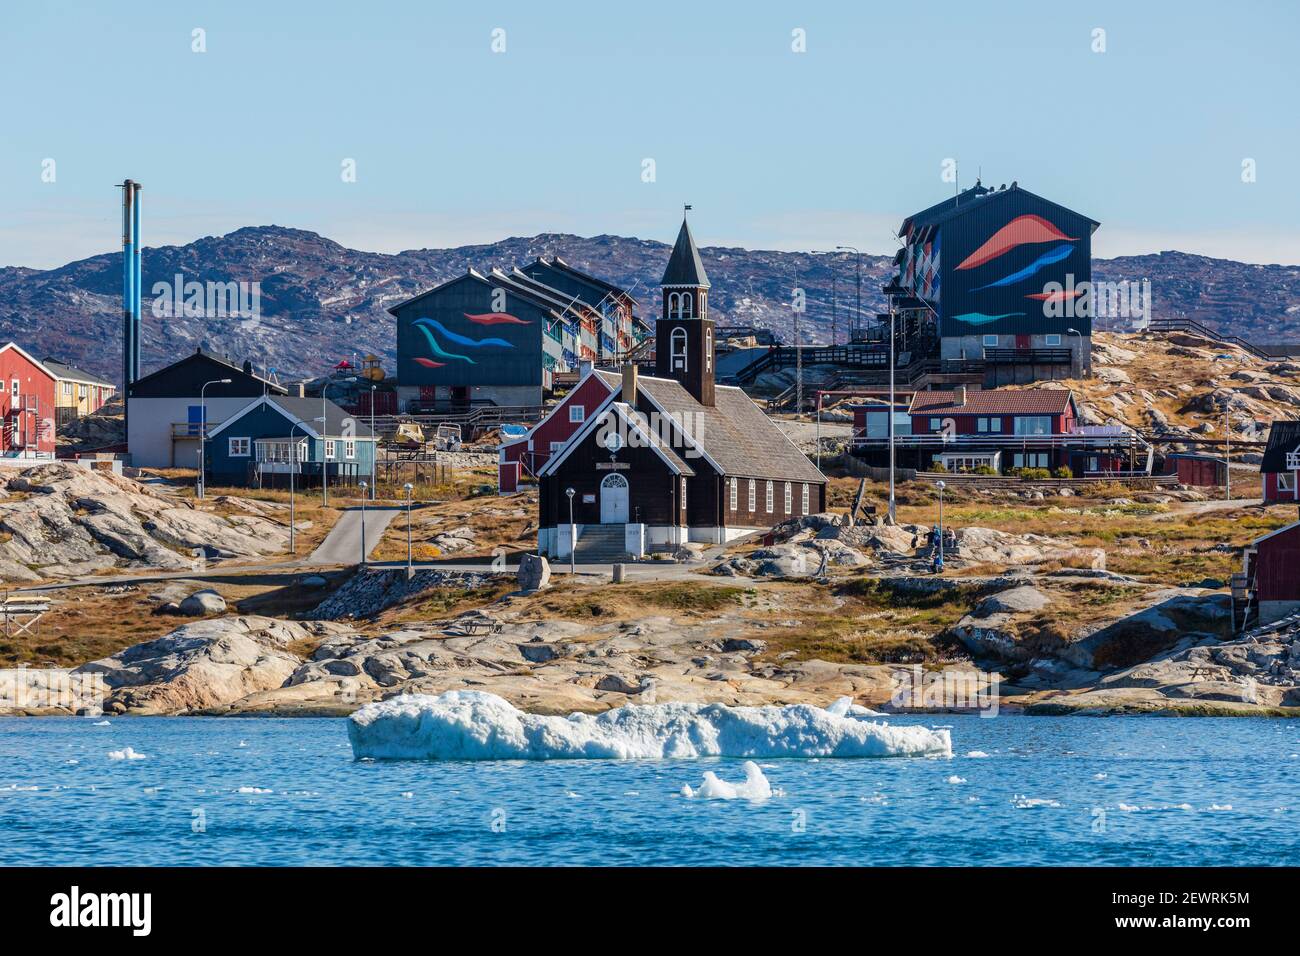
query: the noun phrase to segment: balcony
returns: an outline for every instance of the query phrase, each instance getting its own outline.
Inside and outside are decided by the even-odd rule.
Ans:
[[[1072,365],[1074,360],[1072,350],[1068,348],[1032,348],[1026,349],[984,348],[983,353],[984,362],[993,365]]]
[[[1300,470],[1300,449],[1286,453],[1286,468],[1293,471]]]

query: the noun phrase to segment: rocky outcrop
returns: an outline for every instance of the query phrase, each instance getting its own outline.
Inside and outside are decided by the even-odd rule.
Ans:
[[[197,556],[213,559],[256,557],[283,552],[287,547],[287,528],[283,524],[257,514],[218,515],[109,472],[92,471],[65,461],[27,468],[7,481],[7,494],[0,502],[0,579],[15,581],[79,577],[111,569],[185,570],[193,567]]]
[[[421,593],[436,588],[453,588],[465,590],[481,587],[495,576],[488,573],[454,572],[427,569],[418,571],[408,579],[405,569],[381,568],[364,568],[359,570],[311,612],[306,617],[312,620],[341,620],[369,618],[390,607],[416,597]]]
[[[300,624],[262,617],[226,617],[186,624],[165,636],[127,649],[112,656],[80,666],[73,674],[101,674],[110,692],[105,708],[109,713],[172,714],[224,707],[259,691],[280,687],[300,665],[300,659],[288,650],[289,645],[309,637],[311,632]]]

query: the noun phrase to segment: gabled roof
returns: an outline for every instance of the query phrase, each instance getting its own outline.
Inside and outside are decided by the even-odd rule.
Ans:
[[[41,363],[52,373],[57,380],[64,381],[64,380],[107,387],[115,387],[114,383],[52,358],[46,358]]]
[[[914,395],[908,413],[913,414],[1026,415],[1061,415],[1068,410],[1072,402],[1072,392],[1066,389],[1042,388],[1019,390],[997,389],[967,389],[964,403],[959,404],[960,392],[947,390],[919,391]]]
[[[306,398],[271,395],[253,399],[247,405],[210,431],[208,437],[212,438],[255,410],[265,405],[280,412],[290,422],[298,423],[299,430],[314,438],[373,440],[375,436],[366,423],[329,400],[324,400],[324,428],[317,419],[321,417],[323,400],[316,398]]]
[[[977,182],[975,186],[905,219],[898,232],[900,238],[907,233],[909,226],[914,229],[935,226],[964,215],[975,209],[998,201],[1002,198],[1017,192],[1073,216],[1081,218],[1090,223],[1090,231],[1095,231],[1101,223],[1077,212],[1022,188],[1015,182],[1002,190],[983,186]]]
[[[560,270],[567,273],[578,281],[628,299],[634,302],[636,301],[627,290],[576,268],[557,255],[548,260],[540,256],[535,260],[535,264]]]
[[[128,384],[128,392],[132,393],[142,385],[162,378],[185,364],[200,358],[217,364],[242,378],[259,383],[266,391],[286,395],[288,390],[285,386],[259,375],[255,372],[249,372],[226,356],[220,356],[205,350],[200,347],[193,352]]]
[[[821,484],[827,479],[771,419],[739,387],[715,386],[714,406],[701,405],[679,381],[648,376],[638,376],[638,389],[659,411],[671,417],[716,470],[727,476],[797,481]]]
[[[524,435],[509,441],[502,441],[501,448],[526,442],[534,437],[535,433],[550,419],[568,408],[569,404],[589,377],[593,376],[606,386],[608,392],[600,407],[593,411],[593,415],[599,413],[619,389],[621,382],[621,375],[593,368],[579,380],[551,410],[542,419],[527,430]]]
[[[631,435],[635,435],[642,447],[650,447],[676,475],[694,476],[695,472],[669,444],[665,442],[643,413],[623,402],[611,401],[603,412],[587,418],[582,427],[573,434],[560,451],[550,457],[538,471],[539,477],[552,472],[599,427],[607,422],[610,416],[615,416],[621,421]]]
[[[1274,530],[1256,539],[1252,542],[1252,546],[1257,546],[1266,540],[1292,531],[1300,526],[1300,521],[1296,521]]]
[[[684,219],[661,282],[661,286],[683,286],[709,288],[710,284],[688,224]]]
[[[1300,450],[1300,420],[1279,420],[1272,423],[1267,444],[1261,462],[1260,469],[1261,473],[1276,473],[1286,471],[1286,454]]]
[[[16,343],[11,341],[0,347],[0,352],[11,349],[15,351],[50,376],[55,377],[53,371]]]

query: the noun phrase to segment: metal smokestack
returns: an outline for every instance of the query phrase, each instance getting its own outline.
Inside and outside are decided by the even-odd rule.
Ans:
[[[126,389],[139,378],[140,368],[141,270],[139,231],[139,201],[140,184],[128,179],[122,184],[123,236],[123,337],[124,356],[123,376]]]

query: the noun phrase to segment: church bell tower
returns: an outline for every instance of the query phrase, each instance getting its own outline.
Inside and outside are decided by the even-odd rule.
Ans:
[[[710,285],[685,216],[661,282],[662,314],[656,325],[656,376],[678,380],[702,405],[714,406],[715,360],[715,323],[708,316],[708,292]]]

